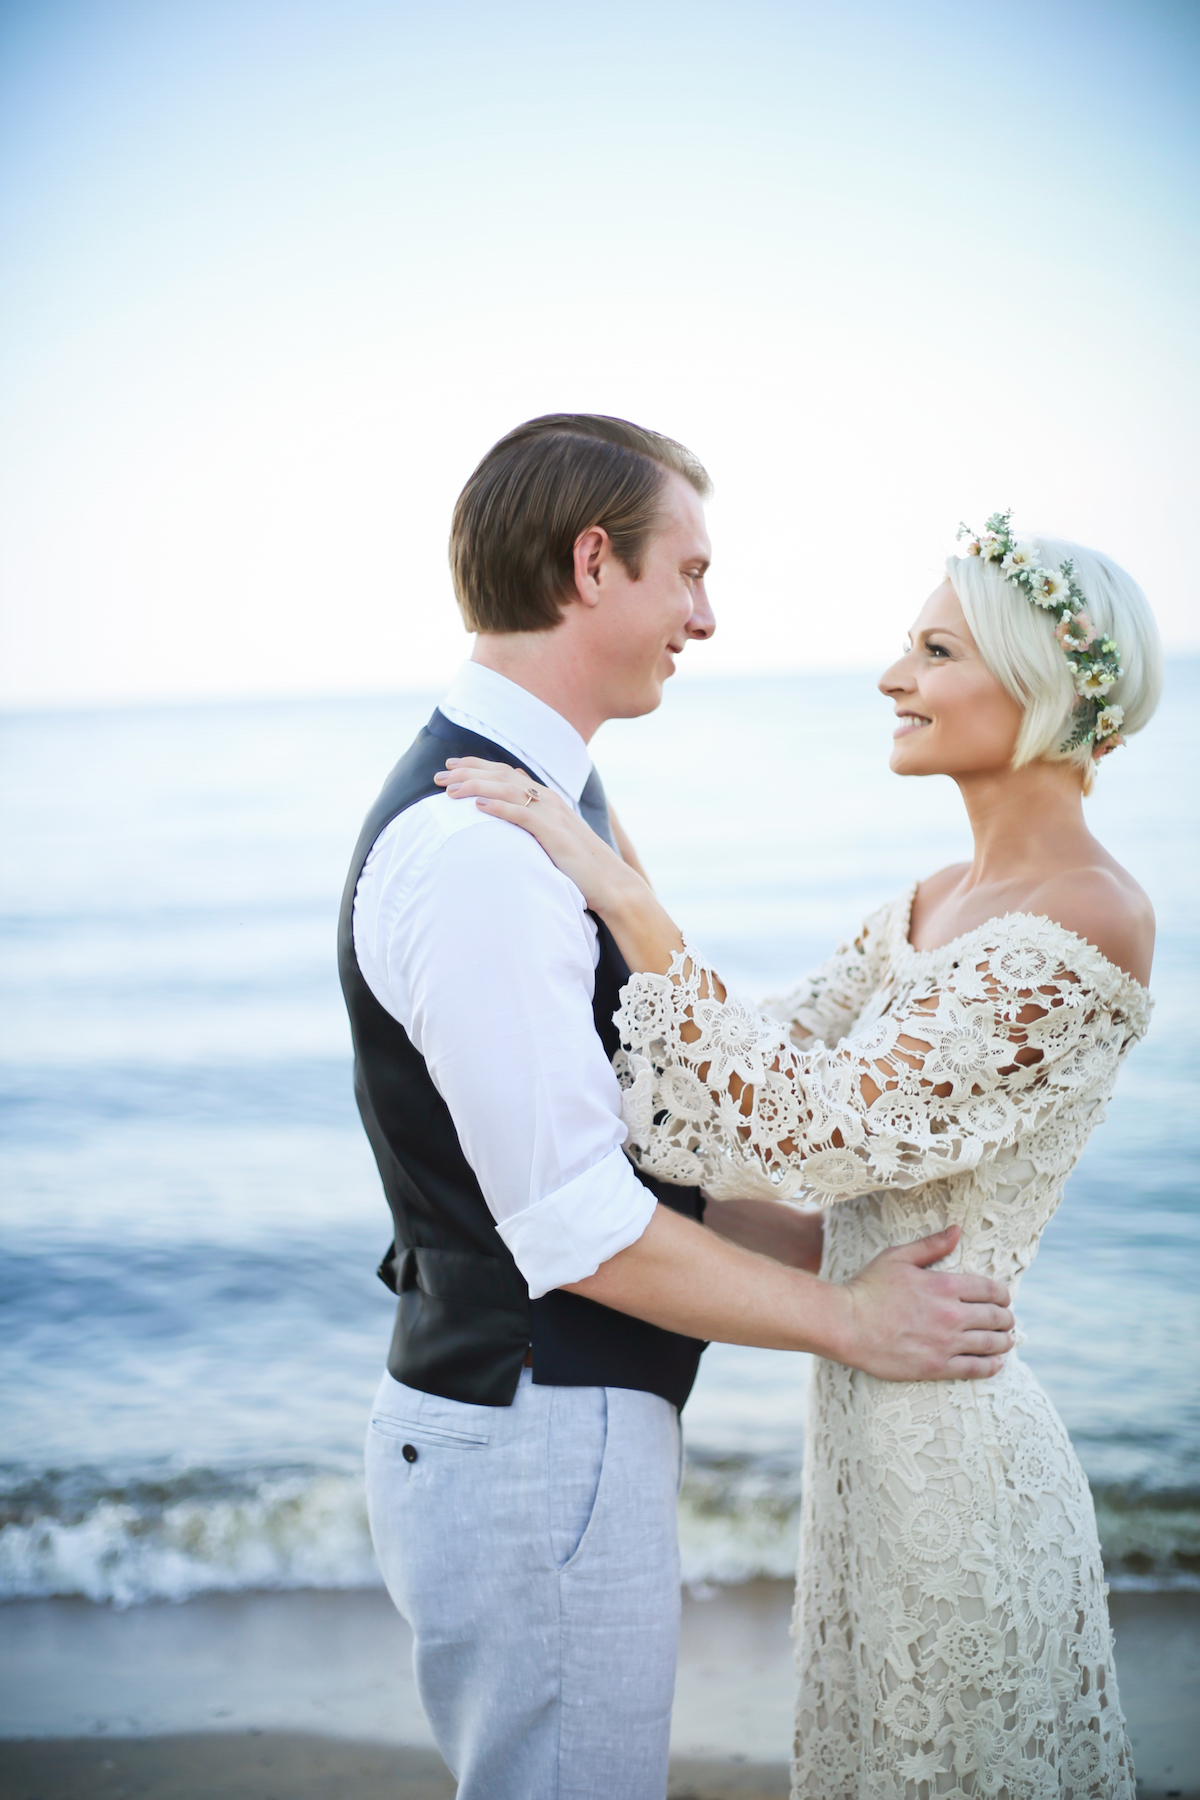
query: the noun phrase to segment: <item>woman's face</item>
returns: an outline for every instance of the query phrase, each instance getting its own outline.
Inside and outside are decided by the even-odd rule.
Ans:
[[[986,667],[973,639],[954,588],[948,578],[930,595],[910,633],[911,647],[884,674],[877,685],[894,703],[897,719],[890,768],[902,775],[946,774],[951,776],[1009,768],[1024,712]]]

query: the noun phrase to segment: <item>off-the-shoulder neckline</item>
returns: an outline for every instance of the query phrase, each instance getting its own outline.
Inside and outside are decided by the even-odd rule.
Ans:
[[[911,916],[916,894],[920,884],[919,880],[913,882],[906,895],[899,921],[899,943],[911,957],[932,957],[963,945],[982,934],[1022,921],[1049,926],[1061,936],[1081,946],[1090,958],[1100,963],[1122,983],[1126,984],[1147,1001],[1152,998],[1149,989],[1130,973],[1114,963],[1091,941],[1046,915],[1019,911],[992,916],[979,925],[941,944],[921,949],[910,942]]]

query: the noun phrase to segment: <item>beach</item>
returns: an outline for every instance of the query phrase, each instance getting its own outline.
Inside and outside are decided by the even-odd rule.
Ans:
[[[432,1800],[454,1793],[419,1707],[412,1678],[409,1632],[384,1593],[367,1591],[210,1596],[181,1605],[157,1603],[123,1610],[76,1600],[10,1603],[0,1614],[0,1800],[328,1800],[344,1795],[360,1800]],[[673,1797],[786,1796],[791,1717],[790,1583],[759,1581],[684,1597],[670,1793]],[[1140,1797],[1200,1794],[1200,1592],[1122,1592],[1112,1597],[1119,1681],[1137,1760]]]
[[[30,717],[0,720],[0,830],[16,853],[0,876],[0,1126],[9,1178],[0,1201],[0,1388],[6,1399],[0,1486],[0,1800],[234,1800],[452,1793],[415,1698],[406,1630],[380,1586],[363,1503],[362,1443],[395,1306],[373,1274],[389,1230],[377,1176],[353,1103],[346,1025],[332,960],[338,892],[359,817],[436,695]],[[1144,1796],[1200,1794],[1200,1319],[1194,1301],[1200,1230],[1195,1198],[1200,942],[1195,920],[1197,800],[1172,778],[1189,741],[1196,664],[1171,669],[1161,722],[1105,775],[1093,809],[1099,830],[1152,891],[1159,917],[1155,1017],[1066,1193],[1017,1301],[1025,1358],[1063,1416],[1093,1487],[1117,1636],[1117,1664]],[[871,684],[843,676],[701,683],[673,694],[659,716],[602,732],[597,766],[664,894],[743,994],[776,993],[911,876],[962,854],[958,806],[933,787],[889,788]],[[788,1626],[803,1473],[806,1357],[714,1344],[684,1414],[687,1461],[679,1516],[686,1602],[674,1722],[673,1795],[786,1795],[793,1692]],[[791,767],[835,769],[836,779],[782,793],[739,778],[747,754],[778,743]]]

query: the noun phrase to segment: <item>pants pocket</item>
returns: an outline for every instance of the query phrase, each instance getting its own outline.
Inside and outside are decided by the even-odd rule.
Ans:
[[[370,1422],[370,1431],[387,1440],[456,1448],[486,1448],[491,1440],[489,1435],[455,1429],[434,1421],[401,1419],[385,1414],[374,1414]]]
[[[556,1388],[552,1390],[548,1442],[548,1489],[551,1550],[555,1566],[561,1571],[578,1552],[594,1514],[605,1460],[608,1422],[607,1394],[603,1388]]]

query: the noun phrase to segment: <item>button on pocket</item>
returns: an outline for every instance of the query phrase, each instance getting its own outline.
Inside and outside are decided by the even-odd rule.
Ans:
[[[418,1459],[418,1450],[410,1443],[405,1443],[402,1447],[402,1455],[405,1461],[413,1465]]]

